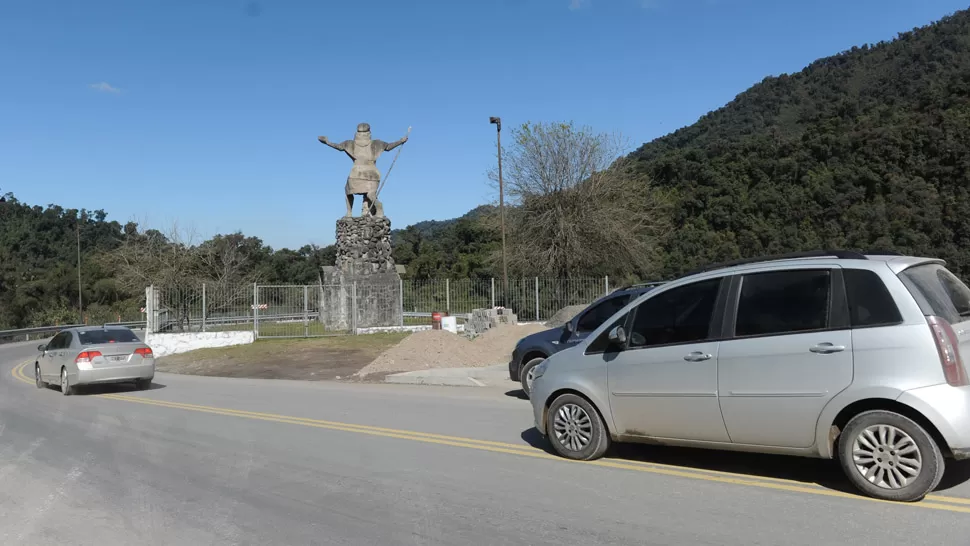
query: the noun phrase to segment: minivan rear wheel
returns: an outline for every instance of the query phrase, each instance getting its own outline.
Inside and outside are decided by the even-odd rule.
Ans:
[[[547,414],[546,431],[554,450],[561,456],[576,460],[593,460],[602,457],[607,451],[610,441],[608,432],[598,412],[586,399],[574,394],[563,394],[555,399],[551,405]]]
[[[889,411],[875,410],[861,413],[850,420],[839,438],[840,463],[849,480],[864,493],[878,499],[896,501],[918,501],[935,489],[942,477],[945,465],[941,450],[930,434],[916,422],[902,415]]]

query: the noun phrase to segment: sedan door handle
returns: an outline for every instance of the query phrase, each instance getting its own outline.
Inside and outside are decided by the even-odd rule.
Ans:
[[[841,352],[845,350],[845,346],[839,345],[835,345],[831,343],[826,342],[824,343],[820,343],[815,346],[810,348],[809,350],[814,353],[821,354],[829,354],[834,353]]]
[[[711,359],[713,355],[695,351],[683,357],[685,361],[696,362],[705,361]]]

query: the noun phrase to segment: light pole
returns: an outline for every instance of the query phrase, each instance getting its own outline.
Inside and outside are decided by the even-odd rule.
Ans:
[[[503,270],[502,274],[503,288],[503,298],[502,296],[503,307],[506,303],[505,300],[508,294],[507,273],[506,244],[505,214],[504,207],[504,187],[502,175],[502,154],[500,134],[501,134],[501,117],[490,117],[490,123],[496,125],[497,133],[498,169],[498,176],[500,195],[501,237],[502,235],[502,264]]]
[[[80,216],[76,224],[77,263],[78,285],[78,296],[79,324],[83,324],[84,320],[82,298],[81,265],[80,238]]]

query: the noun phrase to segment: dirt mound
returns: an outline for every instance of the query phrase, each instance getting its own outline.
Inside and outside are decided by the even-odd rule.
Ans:
[[[358,372],[358,376],[366,376],[370,374],[411,371],[436,368],[467,367],[481,367],[507,363],[516,343],[523,337],[545,329],[542,325],[528,324],[530,325],[507,325],[491,328],[473,340],[442,330],[431,330],[416,332],[382,353],[372,362]]]
[[[560,327],[570,320],[589,305],[571,305],[563,308],[556,312],[545,324],[548,328],[555,328]]]

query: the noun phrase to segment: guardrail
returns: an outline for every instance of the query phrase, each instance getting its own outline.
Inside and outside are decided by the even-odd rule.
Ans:
[[[22,341],[28,341],[32,339],[51,337],[62,329],[74,327],[86,326],[82,324],[70,325],[46,326],[20,329],[0,330],[0,343],[6,343]]]

